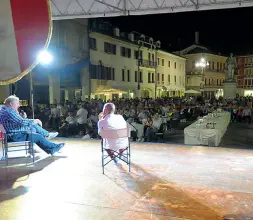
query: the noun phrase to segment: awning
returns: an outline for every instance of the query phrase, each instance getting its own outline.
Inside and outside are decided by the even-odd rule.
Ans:
[[[160,89],[167,91],[169,89],[165,86],[159,85],[157,85],[157,89],[159,89],[162,90]]]
[[[97,91],[93,94],[105,94],[103,95],[110,94],[116,94],[120,93],[124,94],[128,94],[128,92],[116,89],[106,89],[104,90],[95,90]]]

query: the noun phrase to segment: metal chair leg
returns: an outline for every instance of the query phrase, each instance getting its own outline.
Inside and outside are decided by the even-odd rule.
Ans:
[[[6,166],[8,166],[8,145],[5,145],[5,154]]]
[[[104,148],[102,151],[102,169],[104,175]]]
[[[103,139],[101,139],[101,143],[102,157],[102,172],[104,175],[104,152],[103,143]]]
[[[33,160],[33,164],[35,160],[34,146],[35,145],[31,142],[30,142],[32,154]]]
[[[25,147],[26,157],[29,153],[29,149],[30,145],[29,143],[27,147],[27,143],[25,143]]]
[[[2,157],[5,158],[5,146],[3,140],[2,141],[2,147],[3,153]]]
[[[129,150],[128,148],[129,153],[128,151],[129,155],[128,154],[129,157],[129,172],[131,172],[131,155],[130,142],[129,143]]]

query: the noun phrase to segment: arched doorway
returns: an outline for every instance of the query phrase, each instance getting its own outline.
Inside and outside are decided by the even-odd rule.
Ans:
[[[147,89],[143,89],[141,95],[142,98],[145,98],[150,97],[150,91]]]

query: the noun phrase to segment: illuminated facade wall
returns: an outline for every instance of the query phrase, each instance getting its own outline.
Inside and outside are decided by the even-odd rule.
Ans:
[[[238,90],[238,94],[242,96],[253,96],[253,55],[249,55],[247,56],[238,56],[237,59],[237,78]]]

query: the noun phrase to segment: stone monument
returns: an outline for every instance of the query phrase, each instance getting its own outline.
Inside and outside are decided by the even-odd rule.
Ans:
[[[232,52],[228,58],[227,57],[226,64],[227,72],[226,77],[223,88],[224,92],[224,98],[227,99],[234,99],[236,97],[237,87],[237,83],[234,77],[234,73],[237,66],[236,58],[234,57],[233,56]]]

